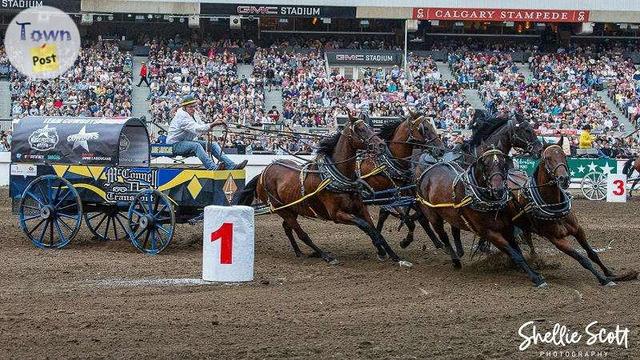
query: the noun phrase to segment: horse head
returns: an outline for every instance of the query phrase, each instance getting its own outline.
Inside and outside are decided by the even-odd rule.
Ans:
[[[347,111],[349,122],[345,126],[341,135],[348,137],[351,147],[357,150],[366,150],[371,151],[377,154],[381,154],[385,151],[386,147],[384,140],[377,136],[372,127],[365,122],[365,120],[357,118],[351,111]]]
[[[507,177],[509,157],[495,146],[491,146],[480,155],[472,166],[474,172],[474,176],[479,186],[487,190],[495,200],[503,198],[508,190],[506,182]]]
[[[515,118],[509,120],[510,129],[509,134],[512,147],[521,148],[530,154],[537,157],[543,149],[543,145],[538,138],[530,122],[520,115],[516,114]]]
[[[570,182],[570,176],[565,152],[562,147],[563,143],[563,137],[561,137],[558,143],[546,145],[542,151],[541,156],[541,163],[547,176],[551,179],[550,182],[555,183],[563,189],[568,189]]]

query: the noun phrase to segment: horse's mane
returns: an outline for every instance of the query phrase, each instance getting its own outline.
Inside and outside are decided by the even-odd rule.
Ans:
[[[319,142],[317,150],[317,154],[321,154],[327,156],[332,156],[333,151],[335,148],[341,136],[341,132],[336,132],[336,133],[327,137],[323,139]]]
[[[397,121],[390,122],[385,124],[381,127],[379,132],[378,135],[381,139],[386,140],[391,140],[395,131],[399,125],[404,121],[402,120],[395,120]]]
[[[493,116],[474,116],[473,132],[472,137],[470,143],[471,146],[475,146],[480,145],[483,140],[485,140],[497,130],[508,123],[508,118],[497,117]]]

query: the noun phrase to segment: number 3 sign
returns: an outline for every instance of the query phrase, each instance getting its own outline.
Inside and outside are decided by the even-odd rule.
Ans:
[[[207,206],[204,210],[203,253],[203,280],[210,281],[232,282],[249,281],[253,280],[254,252],[254,213],[253,208],[245,206]]]
[[[627,176],[623,174],[609,174],[607,181],[607,202],[626,202],[627,196],[626,188]]]

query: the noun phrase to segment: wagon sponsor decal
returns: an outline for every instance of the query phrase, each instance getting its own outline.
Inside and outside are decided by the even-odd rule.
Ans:
[[[528,9],[498,9],[476,8],[413,8],[413,19],[424,20],[447,20],[470,21],[499,21],[520,22],[524,21],[541,22],[588,22],[589,18],[590,12],[585,10],[550,10]]]
[[[37,166],[32,164],[11,164],[10,173],[11,175],[22,176],[36,176],[37,174]]]
[[[57,131],[55,127],[49,128],[47,124],[44,128],[38,129],[31,133],[28,139],[29,144],[31,149],[42,152],[51,150],[55,148],[59,141],[59,137]]]
[[[125,152],[129,149],[130,145],[130,141],[126,135],[122,134],[121,134],[119,142],[119,149],[121,152]]]
[[[629,338],[630,330],[626,327],[617,324],[604,325],[595,320],[581,328],[558,323],[548,326],[538,325],[536,321],[528,321],[521,325],[517,332],[520,342],[518,346],[518,351],[537,351],[539,357],[567,358],[584,357],[608,357],[612,348],[623,351],[629,348]]]
[[[106,170],[104,175],[106,179],[103,185],[106,193],[106,200],[111,201],[132,201],[136,194],[143,190],[156,187],[158,176],[158,169],[142,168],[127,168],[111,167]]]
[[[93,141],[99,140],[100,137],[98,132],[86,132],[86,126],[83,126],[77,134],[70,135],[66,138],[68,142],[73,143],[72,149],[74,150],[79,147],[82,147],[85,151],[89,151],[89,147],[88,142]]]

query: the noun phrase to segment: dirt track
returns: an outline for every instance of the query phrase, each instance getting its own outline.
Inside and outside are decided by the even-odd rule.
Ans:
[[[259,217],[257,224],[256,282],[240,285],[200,285],[196,282],[161,286],[159,279],[199,279],[201,270],[200,227],[180,226],[175,242],[163,254],[154,257],[142,255],[126,242],[97,243],[84,230],[68,248],[60,251],[44,251],[34,248],[19,230],[5,193],[1,192],[0,217],[2,232],[0,239],[0,358],[90,357],[147,358],[331,358],[539,358],[539,350],[566,350],[608,352],[609,359],[640,359],[640,287],[638,281],[620,283],[614,288],[600,287],[594,277],[573,260],[552,250],[541,240],[537,241],[549,265],[541,269],[551,288],[534,290],[524,274],[486,259],[464,257],[462,271],[453,270],[447,255],[426,242],[422,230],[412,248],[399,250],[400,233],[393,231],[397,223],[389,222],[385,234],[397,251],[416,265],[411,270],[376,260],[371,242],[355,228],[319,222],[303,221],[303,225],[320,246],[337,255],[342,265],[330,266],[317,259],[295,259],[276,216]],[[604,261],[616,269],[640,268],[640,225],[637,221],[639,202],[620,204],[590,203],[579,199],[574,206],[594,247],[603,247],[614,238],[613,248],[601,255]],[[555,322],[580,331],[593,320],[610,330],[617,324],[630,329],[627,349],[611,345],[586,346],[586,334],[580,344],[565,348],[538,344],[520,353],[518,329],[524,322],[536,319],[540,329],[549,332]],[[472,239],[465,235],[465,245],[468,250]]]

